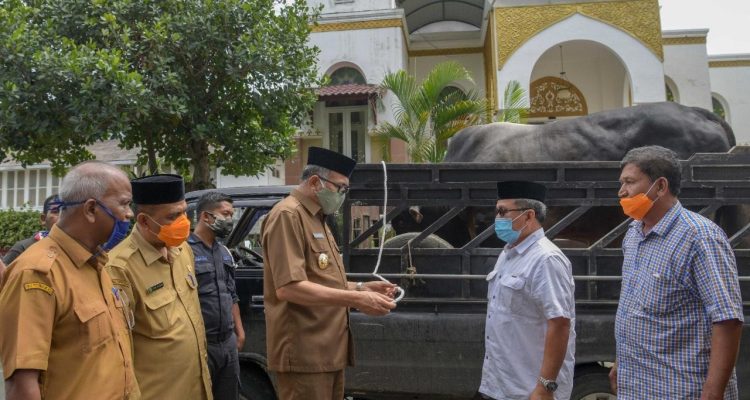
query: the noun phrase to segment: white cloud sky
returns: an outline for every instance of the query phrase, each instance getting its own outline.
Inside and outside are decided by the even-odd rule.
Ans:
[[[662,30],[709,28],[707,44],[708,54],[750,53],[750,0],[658,0],[661,7],[661,16]]]

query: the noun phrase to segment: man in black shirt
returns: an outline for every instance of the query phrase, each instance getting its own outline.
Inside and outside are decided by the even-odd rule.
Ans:
[[[45,228],[45,230],[36,232],[33,236],[16,242],[6,254],[3,258],[3,262],[7,265],[9,265],[23,252],[32,245],[46,236],[58,219],[59,215],[59,204],[55,204],[58,198],[56,194],[46,198],[43,206],[43,210],[40,216],[40,222]]]
[[[215,400],[238,399],[239,393],[239,373],[238,350],[243,347],[245,336],[240,315],[234,277],[234,261],[228,249],[216,240],[226,238],[232,230],[234,209],[231,198],[221,193],[213,191],[205,194],[199,198],[196,212],[198,221],[188,241],[195,255],[195,266],[200,300],[208,346],[208,363],[212,381],[213,395]]]

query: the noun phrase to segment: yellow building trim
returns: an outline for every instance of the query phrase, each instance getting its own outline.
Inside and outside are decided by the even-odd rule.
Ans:
[[[410,50],[408,54],[411,57],[442,56],[445,55],[455,55],[468,54],[481,53],[484,51],[484,47],[466,47],[462,48],[453,48],[437,49],[415,50]]]
[[[706,44],[706,37],[666,37],[662,39],[663,45],[685,45],[702,44]]]
[[[338,31],[355,30],[372,29],[396,27],[403,29],[403,24],[401,19],[396,18],[392,19],[384,19],[348,22],[326,23],[311,26],[311,32],[327,32]]]
[[[536,6],[502,7],[494,9],[496,25],[496,37],[498,60],[498,68],[501,68],[514,52],[520,48],[525,42],[549,27],[577,13],[610,25],[630,35],[641,42],[655,54],[659,59],[663,60],[662,34],[660,21],[658,0],[631,0],[624,1],[566,4],[548,4]]]
[[[712,68],[739,67],[750,67],[750,60],[727,60],[725,61],[709,61],[709,67]]]
[[[499,108],[498,100],[497,85],[496,81],[497,77],[497,64],[495,60],[495,52],[492,50],[495,48],[494,41],[495,36],[494,31],[494,15],[489,13],[489,18],[483,51],[485,80],[485,96],[493,113]]]

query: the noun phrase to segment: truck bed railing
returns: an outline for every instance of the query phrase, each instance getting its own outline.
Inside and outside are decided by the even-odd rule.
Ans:
[[[397,280],[407,288],[407,299],[421,297],[461,300],[484,299],[486,294],[485,276],[492,268],[501,248],[486,247],[485,243],[495,235],[492,225],[482,226],[475,236],[457,248],[420,248],[420,244],[428,237],[455,222],[458,216],[469,211],[494,208],[496,197],[496,182],[504,180],[532,180],[545,184],[548,189],[546,205],[561,213],[556,223],[544,230],[550,239],[560,239],[587,218],[602,210],[619,210],[619,162],[584,162],[397,164],[388,164],[388,206],[385,221],[389,222],[412,207],[442,207],[443,213],[401,248],[385,249],[379,273],[386,278]],[[720,213],[736,212],[736,226],[729,234],[730,243],[735,250],[745,306],[750,306],[750,250],[746,244],[750,237],[750,147],[735,147],[728,153],[697,154],[682,163],[683,180],[679,198],[682,205],[711,218]],[[577,302],[611,304],[619,298],[622,258],[619,242],[629,227],[630,220],[619,214],[620,220],[598,221],[607,228],[578,248],[560,246],[573,263]],[[343,208],[343,255],[352,279],[368,278],[377,258],[377,248],[358,248],[375,237],[383,225],[382,217],[363,229],[360,235],[352,238],[352,207],[383,206],[383,168],[376,164],[357,165],[351,180],[352,186]]]

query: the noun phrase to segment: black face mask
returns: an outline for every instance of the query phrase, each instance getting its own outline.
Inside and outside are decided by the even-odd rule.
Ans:
[[[225,219],[212,213],[207,213],[214,217],[214,221],[212,224],[208,224],[208,226],[215,234],[219,238],[225,238],[233,231],[234,222],[231,217]]]

